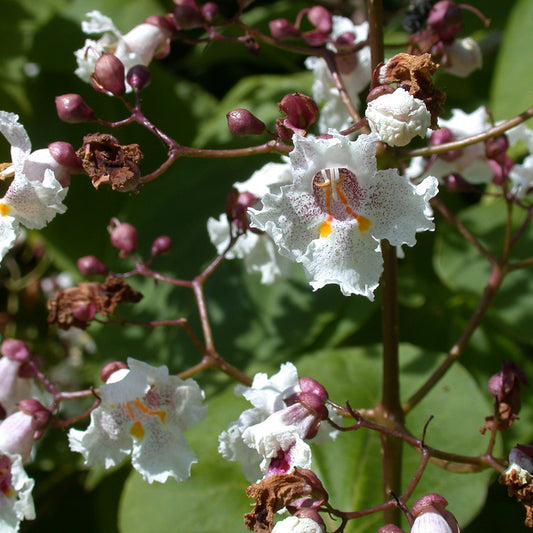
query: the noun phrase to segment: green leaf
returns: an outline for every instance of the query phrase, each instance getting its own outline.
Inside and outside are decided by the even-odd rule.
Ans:
[[[170,482],[162,486],[149,486],[135,473],[129,477],[121,502],[120,525],[122,533],[150,533],[154,531],[169,531],[178,524],[181,531],[204,533],[245,532],[241,516],[250,509],[250,502],[244,496],[246,483],[238,465],[225,463],[216,453],[217,435],[249,405],[241,399],[234,398],[229,390],[210,400],[208,419],[187,434],[200,462],[193,466],[191,479],[181,484]],[[420,437],[425,423],[433,415],[426,438],[428,444],[450,452],[471,455],[483,453],[489,436],[481,436],[477,429],[491,409],[469,374],[460,365],[455,365],[428,396],[409,415],[407,425],[414,435]],[[314,468],[330,493],[332,505],[346,511],[355,511],[381,502],[379,435],[363,429],[340,434],[336,441],[314,447]],[[300,375],[316,376],[326,387],[332,400],[342,404],[348,399],[354,408],[372,407],[379,401],[381,376],[379,348],[357,349],[346,348],[312,353],[298,363]],[[450,500],[449,508],[463,524],[472,519],[483,503],[491,471],[470,475],[453,474],[430,464],[415,494],[415,498],[429,492],[438,492]],[[425,353],[409,345],[403,345],[401,353],[402,379],[404,398],[415,391],[440,359],[434,354]],[[352,532],[375,531],[380,526],[381,515],[352,521],[346,531]],[[417,452],[406,450],[404,464],[404,485],[417,469],[419,456]],[[463,406],[467,398],[468,410]],[[206,507],[214,510],[206,514]]]
[[[518,114],[533,105],[533,97],[531,90],[533,83],[533,58],[530,53],[525,53],[533,48],[533,3],[529,0],[519,0],[515,5],[510,16],[501,45],[491,89],[491,108],[496,119],[506,119]]]

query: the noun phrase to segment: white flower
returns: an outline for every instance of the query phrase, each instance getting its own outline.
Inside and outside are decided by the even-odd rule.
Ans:
[[[87,34],[105,34],[97,41],[87,39],[83,48],[75,52],[78,67],[75,72],[83,81],[90,82],[91,75],[94,71],[97,59],[104,53],[113,53],[124,65],[126,74],[133,66],[140,65],[148,66],[152,59],[166,52],[169,42],[168,37],[162,29],[154,24],[144,23],[137,26],[123,36],[110,18],[95,10],[85,14],[89,21],[82,21],[82,31]],[[128,92],[131,88],[127,84]]]
[[[483,59],[480,47],[476,41],[471,37],[467,37],[462,39],[456,39],[449,45],[444,47],[443,52],[446,56],[446,60],[445,71],[460,77],[466,77],[476,70],[482,68]]]
[[[321,107],[321,111],[318,124],[321,132],[325,132],[330,128],[341,130],[350,126],[352,122],[347,112],[324,59],[317,57],[308,57],[305,62],[306,67],[313,71],[315,79],[312,90],[314,98]],[[356,108],[359,104],[359,93],[369,84],[371,76],[370,48],[366,46],[353,55],[339,56],[338,63],[346,90]],[[333,15],[331,37],[335,39],[344,33],[351,33],[355,36],[354,44],[364,41],[368,38],[368,23],[364,22],[359,25],[354,25],[350,19]],[[329,43],[327,47],[335,53],[336,48]]]
[[[33,501],[31,494],[34,484],[34,480],[28,477],[22,466],[22,460],[19,454],[12,454],[8,452],[0,451],[0,530],[3,533],[14,533],[19,531],[20,521],[26,519],[30,520],[35,518],[35,511]]]
[[[450,526],[446,520],[441,514],[434,512],[426,512],[416,518],[411,529],[410,533],[457,533]]]
[[[0,404],[4,411],[7,417],[18,410],[17,404],[21,400],[31,397],[31,387],[32,381],[27,378],[19,377],[19,371],[22,363],[5,356],[0,359]]]
[[[0,173],[0,177],[9,177],[14,174],[13,179],[0,203],[0,261],[13,244],[20,231],[20,224],[32,229],[40,229],[53,219],[56,214],[65,212],[66,208],[62,202],[68,189],[62,186],[56,178],[51,164],[39,164],[42,159],[42,150],[31,153],[31,142],[24,128],[18,121],[18,116],[14,114],[0,111],[0,131],[11,145],[11,156],[13,164]]]
[[[410,93],[401,87],[391,93],[382,95],[369,103],[366,110],[366,114],[371,130],[377,133],[382,141],[392,146],[405,146],[417,135],[424,137],[431,123],[431,115],[422,100],[413,97]]]
[[[270,237],[265,234],[259,234],[248,231],[241,236],[226,255],[227,259],[243,259],[247,272],[259,272],[261,276],[261,283],[270,284],[280,277],[287,277],[292,269],[292,263],[277,252],[277,248]],[[281,185],[290,183],[292,178],[289,163],[268,163],[253,174],[247,181],[234,183],[234,187],[241,193],[251,193],[259,199],[268,192],[278,193]],[[211,242],[215,245],[219,254],[223,253],[230,240],[229,225],[226,214],[222,214],[218,219],[208,218],[207,228]]]
[[[190,449],[182,431],[197,423],[205,416],[206,408],[202,406],[203,393],[193,379],[182,381],[179,377],[170,375],[166,366],[155,368],[143,362],[128,358],[129,370],[120,370],[112,374],[107,383],[100,388],[101,404],[91,414],[91,423],[85,431],[71,429],[69,433],[70,448],[84,455],[86,465],[102,464],[107,468],[117,464],[130,454],[134,468],[150,483],[154,481],[164,483],[170,476],[179,481],[186,479],[190,474],[191,465],[197,461],[195,455]]]
[[[277,522],[272,531],[272,533],[324,533],[325,531],[324,527],[310,518],[302,518],[294,516],[291,516],[281,521]]]
[[[219,452],[228,461],[241,461],[244,475],[251,482],[255,482],[266,474],[291,471],[297,466],[303,468],[311,468],[311,452],[309,446],[301,439],[306,430],[309,418],[298,403],[287,407],[285,400],[294,394],[301,391],[297,370],[292,363],[284,363],[279,372],[270,378],[264,373],[256,374],[251,387],[236,386],[235,394],[244,396],[254,407],[243,412],[237,421],[232,422],[229,426],[219,437]],[[322,424],[317,435],[312,442],[327,438],[334,439],[337,432],[326,424]]]
[[[372,299],[382,271],[380,240],[385,238],[394,246],[405,244],[412,246],[416,243],[415,232],[434,229],[429,201],[437,192],[437,180],[431,176],[415,187],[395,169],[377,170],[375,152],[376,134],[361,135],[354,143],[331,129],[330,138],[320,139],[306,138],[296,135],[292,138],[295,146],[290,155],[294,184],[281,187],[280,195],[267,194],[263,199],[263,211],[250,210],[252,225],[270,234],[282,254],[303,265],[311,285],[315,290],[332,283],[339,285],[343,294],[360,294]]]
[[[524,159],[522,163],[513,165],[509,172],[509,177],[512,184],[511,193],[519,199],[523,199],[531,190],[533,186],[533,154]]]

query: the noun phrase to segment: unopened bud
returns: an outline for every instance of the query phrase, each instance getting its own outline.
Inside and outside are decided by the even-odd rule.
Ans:
[[[194,0],[174,0],[177,5],[173,12],[174,19],[179,29],[190,29],[204,26],[205,21],[201,11]]]
[[[219,13],[219,9],[217,4],[213,2],[207,2],[202,6],[201,11],[203,17],[204,17],[205,21],[211,24],[214,22]]]
[[[329,40],[329,32],[325,33],[319,30],[312,30],[314,31],[304,32],[302,35],[303,39],[311,46],[322,46],[326,44]]]
[[[111,230],[110,235],[111,244],[115,247],[120,250],[120,257],[126,257],[136,251],[138,240],[138,233],[135,227],[127,223],[120,223]]]
[[[310,22],[321,32],[326,33],[330,33],[332,28],[332,18],[331,14],[327,9],[320,5],[316,5],[309,9],[307,15]]]
[[[165,253],[169,251],[172,246],[172,241],[170,237],[166,236],[158,236],[154,241],[151,247],[151,257],[155,257]]]
[[[76,151],[70,143],[61,141],[57,141],[48,145],[48,149],[55,161],[67,169],[72,174],[81,172],[82,168],[82,160],[76,155]]]
[[[231,133],[236,136],[241,136],[258,135],[264,132],[265,128],[265,124],[251,113],[247,110],[241,108],[230,111],[226,115],[228,126]]]
[[[96,313],[96,304],[93,302],[86,303],[79,303],[71,306],[71,310],[72,314],[76,321],[82,323],[86,323],[92,320]]]
[[[43,406],[37,399],[23,399],[18,403],[19,407],[22,412],[32,416],[32,428],[37,431],[45,429],[49,425],[51,418],[51,412]]]
[[[428,15],[427,22],[428,27],[438,34],[441,40],[446,41],[451,40],[461,31],[463,16],[461,9],[451,0],[441,0],[435,4],[434,4]]]
[[[23,341],[15,339],[7,339],[2,342],[0,349],[0,353],[4,356],[15,361],[22,363],[29,361],[31,357],[31,355],[26,345]]]
[[[101,380],[106,383],[113,373],[119,370],[128,368],[124,362],[118,361],[114,361],[109,363],[108,363],[101,369],[100,376]]]
[[[328,399],[328,394],[325,388],[319,383],[315,379],[308,377],[301,377],[299,380],[299,384],[302,392],[305,393],[313,394],[319,398],[324,402]]]
[[[437,494],[432,493],[421,498],[415,503],[412,509],[412,514],[415,519],[410,533],[461,533],[457,521],[451,512],[445,509],[448,504],[447,500],[443,497]]]
[[[454,173],[443,177],[443,181],[446,188],[452,192],[457,192],[455,193],[464,192],[472,192],[473,190],[472,186],[464,177],[457,173]]]
[[[271,35],[276,39],[282,40],[299,38],[301,34],[299,30],[287,19],[283,18],[279,18],[281,19],[276,19],[269,22],[269,27]]]
[[[386,94],[392,94],[396,89],[389,85],[378,85],[370,90],[367,96],[366,101],[368,103]]]
[[[141,90],[145,88],[150,84],[151,80],[151,73],[147,66],[141,65],[136,65],[129,70],[127,74],[127,82],[133,89],[137,91]]]
[[[509,143],[506,135],[504,134],[485,140],[485,154],[487,158],[495,160],[499,162],[504,162],[507,151],[509,147]]]
[[[124,94],[126,90],[125,81],[125,70],[124,65],[114,54],[102,54],[95,64],[95,68],[94,72],[91,76],[92,84],[95,89],[104,92],[109,92],[115,96],[119,96]]]
[[[450,142],[455,140],[454,136],[451,130],[447,128],[443,127],[433,131],[430,137],[429,142],[430,146],[436,146]],[[459,149],[455,149],[437,155],[441,159],[449,162],[454,160],[461,156],[463,150]]]
[[[87,276],[107,274],[109,270],[107,266],[94,256],[91,255],[82,257],[77,260],[77,266],[82,275]]]
[[[388,524],[378,528],[380,529],[376,532],[379,533],[404,533],[402,529],[401,529],[397,526],[392,524]]]
[[[348,48],[353,45],[356,37],[354,33],[350,32],[345,32],[336,37],[334,44],[338,51],[344,48]]]
[[[281,101],[278,105],[280,110],[287,115],[287,118],[291,125],[299,129],[306,130],[316,121],[319,111],[316,102],[310,97],[301,93],[293,93],[283,97]]]
[[[161,29],[168,37],[172,37],[177,33],[178,29],[175,24],[172,14],[169,14],[166,16],[153,15],[148,17],[144,20],[145,23],[154,25]]]
[[[249,220],[247,216],[247,209],[255,205],[258,200],[256,196],[248,192],[240,192],[236,189],[234,187],[228,195],[226,202],[226,215],[229,222],[237,225],[241,231],[246,231],[249,227]]]
[[[94,121],[95,117],[93,110],[88,106],[80,95],[76,94],[64,94],[66,95],[57,96],[55,99],[56,110],[59,118],[63,121],[69,123],[84,123]]]

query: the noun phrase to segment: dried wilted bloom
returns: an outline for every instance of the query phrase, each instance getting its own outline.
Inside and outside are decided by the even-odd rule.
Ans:
[[[98,189],[100,185],[107,184],[114,190],[121,192],[137,192],[140,186],[139,182],[140,172],[137,166],[143,156],[138,144],[121,145],[115,137],[105,134],[96,133],[84,136],[82,147],[78,149],[76,153],[81,160],[84,169],[91,179],[94,187]]]
[[[433,62],[429,53],[418,55],[413,55],[405,53],[399,53],[394,56],[381,68],[380,75],[380,82],[389,84],[393,83],[397,83],[399,87],[406,89],[413,97],[424,101],[425,105],[431,115],[431,129],[437,129],[437,118],[442,112],[441,104],[445,101],[445,93],[437,89],[433,84],[432,77],[439,65]]]
[[[245,525],[251,530],[257,533],[270,533],[274,525],[274,517],[275,513],[295,500],[308,495],[312,492],[312,487],[301,477],[296,474],[280,474],[270,476],[248,487],[246,492],[249,497],[256,499],[256,505],[253,511],[245,515]]]
[[[508,487],[508,495],[511,497],[515,496],[520,502],[524,504],[526,511],[525,525],[533,528],[533,447],[529,445],[518,445],[509,452],[509,465],[506,471],[499,477],[498,481]]]
[[[479,430],[483,433],[487,430],[491,431],[496,423],[498,431],[503,431],[508,429],[518,417],[521,407],[521,386],[528,386],[528,380],[524,371],[511,361],[502,361],[500,372],[490,378],[488,385],[489,392],[495,401],[494,406],[495,414],[485,418],[486,422]]]
[[[92,318],[98,313],[107,316],[113,313],[119,303],[136,303],[142,298],[142,294],[132,289],[127,283],[110,274],[103,283],[89,282],[82,282],[78,286],[58,291],[53,299],[48,301],[47,306],[50,312],[48,319],[49,323],[55,323],[62,329],[68,329],[73,326],[85,329]]]

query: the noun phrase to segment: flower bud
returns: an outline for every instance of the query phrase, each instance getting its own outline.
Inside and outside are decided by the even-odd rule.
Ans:
[[[108,92],[116,96],[124,95],[126,91],[125,80],[125,70],[124,65],[116,55],[106,53],[101,55],[96,62],[94,71],[91,77],[93,88],[102,92]]]
[[[166,16],[153,15],[148,17],[144,20],[144,23],[149,24],[156,26],[166,35],[170,38],[175,36],[178,30],[171,13]]]
[[[502,134],[495,137],[490,138],[485,141],[485,154],[487,158],[495,160],[502,164],[505,160],[506,153],[509,147],[509,143],[506,135]]]
[[[108,381],[112,374],[119,370],[126,369],[128,368],[124,362],[120,361],[115,361],[107,363],[101,370],[100,375],[101,380],[105,383]]]
[[[213,2],[207,2],[202,6],[201,11],[203,17],[204,17],[205,21],[211,24],[214,22],[219,13],[219,9],[217,4]]]
[[[36,431],[40,431],[46,428],[49,424],[51,420],[51,412],[43,406],[38,400],[31,398],[28,399],[24,399],[19,402],[19,407],[22,412],[32,416],[32,428]]]
[[[110,230],[110,236],[111,244],[115,247],[120,250],[120,257],[126,257],[136,251],[138,240],[138,233],[135,227],[127,223],[120,223]]]
[[[72,174],[79,173],[82,171],[82,163],[71,143],[61,141],[57,141],[48,145],[49,152],[58,164],[66,168],[66,170]]]
[[[228,195],[226,202],[226,215],[230,223],[234,223],[243,232],[249,228],[249,220],[247,214],[248,207],[254,206],[258,200],[252,193],[246,192],[239,193],[237,189],[234,188]]]
[[[27,362],[31,359],[31,355],[26,345],[23,341],[15,339],[7,339],[2,342],[0,349],[0,353],[4,356],[12,360],[22,363]]]
[[[314,31],[303,32],[302,37],[308,45],[313,46],[322,46],[329,42],[329,37],[328,33],[321,32],[320,30],[312,30]]]
[[[258,135],[264,132],[265,128],[265,124],[251,113],[247,110],[241,108],[230,111],[226,115],[229,130],[233,135],[238,136]]]
[[[22,459],[24,463],[29,460],[33,443],[35,430],[33,427],[33,416],[21,411],[17,411],[6,418],[0,425],[0,449],[4,452],[21,455]]]
[[[59,118],[63,121],[69,123],[84,123],[94,121],[95,117],[93,110],[88,106],[80,95],[76,94],[64,94],[66,95],[57,96],[55,99],[56,110]]]
[[[73,316],[75,320],[81,323],[85,323],[91,321],[94,317],[97,310],[95,302],[88,302],[86,303],[79,303],[71,306],[71,311]]]
[[[427,22],[428,27],[438,34],[441,40],[451,40],[461,31],[463,16],[461,9],[451,0],[441,0],[435,4],[434,4],[428,15]]]
[[[446,143],[451,142],[455,140],[454,136],[451,130],[447,128],[443,127],[433,131],[430,137],[429,142],[430,146],[435,146]],[[462,153],[462,149],[456,149],[444,153],[438,154],[438,157],[443,160],[450,162],[458,158]]]
[[[162,235],[156,238],[153,243],[151,247],[151,256],[154,257],[161,255],[169,251],[172,246],[172,241],[170,237]]]
[[[21,371],[24,367],[29,366],[15,359],[4,356],[0,360],[0,404],[2,412],[0,418],[4,418],[17,411],[18,407],[17,405],[20,400],[31,396],[31,380],[26,378],[26,376],[21,375]]]
[[[278,105],[280,111],[287,115],[288,122],[293,126],[299,129],[306,130],[316,121],[319,111],[316,102],[310,97],[301,93],[293,93],[283,97],[283,98]]]
[[[174,0],[177,5],[173,12],[174,19],[179,29],[190,29],[204,26],[205,20],[198,6],[194,0]]]
[[[348,48],[352,46],[355,42],[356,38],[355,34],[351,32],[344,32],[336,37],[334,44],[337,50],[341,50],[344,48]]]
[[[366,101],[368,103],[376,99],[385,94],[390,94],[394,92],[395,88],[390,85],[378,85],[370,90],[367,96]]]
[[[319,383],[315,379],[308,377],[300,377],[299,380],[299,384],[302,392],[305,393],[313,394],[318,397],[321,401],[325,402],[328,398],[328,394],[325,388]]]
[[[326,33],[330,33],[332,28],[332,18],[331,14],[327,9],[320,5],[316,5],[309,9],[307,15],[310,22],[321,32]]]
[[[87,276],[107,274],[109,270],[107,266],[94,256],[91,255],[82,257],[77,260],[77,266],[82,275]]]
[[[446,188],[452,192],[457,192],[455,193],[464,192],[472,192],[473,188],[471,184],[467,181],[458,173],[454,173],[443,177],[443,181]]]
[[[411,529],[411,533],[461,533],[457,521],[451,512],[445,509],[448,504],[447,500],[438,494],[429,494],[419,499],[414,505],[412,509],[412,514],[415,520]]]
[[[388,524],[381,527],[380,528],[377,532],[378,533],[405,533],[397,526],[392,524]]]
[[[281,40],[295,39],[300,37],[301,33],[289,20],[284,18],[276,19],[269,22],[269,26],[270,32],[273,38]]]
[[[151,80],[151,73],[147,66],[141,65],[136,65],[130,69],[127,74],[127,82],[133,89],[137,91],[141,90],[145,88],[150,84]]]

